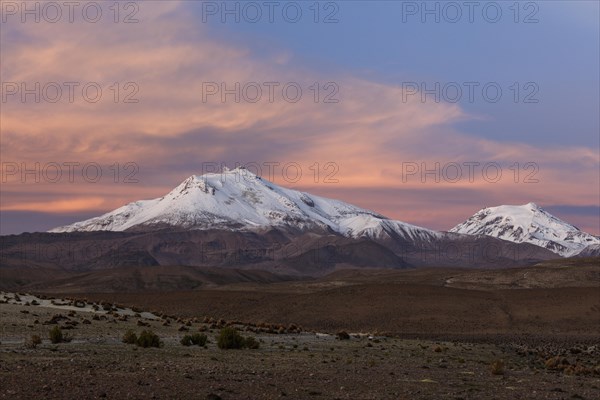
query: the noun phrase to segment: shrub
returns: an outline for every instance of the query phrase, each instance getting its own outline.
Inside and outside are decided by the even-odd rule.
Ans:
[[[149,330],[148,331],[144,330],[138,337],[136,342],[137,346],[146,348],[149,347],[161,347],[162,343],[157,335],[153,332]]]
[[[51,342],[51,343],[55,344],[63,342],[64,338],[64,336],[60,327],[59,326],[55,326],[50,330],[49,334],[49,338]]]
[[[122,339],[122,342],[128,344],[136,344],[138,339],[136,334],[134,331],[130,330],[128,330],[124,335]]]
[[[260,343],[253,337],[252,336],[248,336],[245,340],[245,347],[249,348],[250,349],[257,349],[260,347]]]
[[[201,346],[201,347],[206,345],[208,337],[204,334],[198,333],[194,333],[196,334],[191,335],[191,343],[195,345]]]
[[[547,369],[556,370],[564,370],[570,365],[567,359],[563,357],[559,356],[556,356],[549,359],[545,362],[545,365]]]
[[[231,327],[226,327],[221,330],[217,339],[217,344],[220,349],[239,349],[243,347],[245,342],[244,338],[240,335],[236,329]]]
[[[192,337],[189,335],[184,335],[180,341],[180,343],[184,346],[191,346],[192,344]]]
[[[491,365],[491,373],[494,375],[503,375],[504,373],[504,362],[501,360],[495,360]]]
[[[35,349],[37,346],[38,345],[42,343],[42,340],[40,336],[35,334],[31,336],[30,339],[25,342],[25,346],[28,348]]]
[[[208,337],[204,334],[198,333],[194,333],[196,334],[189,335],[185,335],[180,341],[182,345],[187,346],[196,345],[201,346],[201,347],[206,345]]]
[[[40,336],[38,335],[32,335],[31,337],[31,341],[33,345],[34,343],[34,347],[42,343],[42,340]]]

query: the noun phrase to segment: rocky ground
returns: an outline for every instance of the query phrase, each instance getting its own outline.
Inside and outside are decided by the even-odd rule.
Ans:
[[[180,318],[176,315],[155,315],[113,305],[60,299],[51,300],[3,293],[0,297],[0,399],[81,399],[85,398],[142,399],[409,399],[600,399],[600,343],[595,338],[585,337],[560,340],[523,340],[502,336],[496,340],[476,341],[463,336],[458,340],[442,341],[381,336],[372,332],[350,333],[348,340],[342,340],[333,332],[329,334],[307,331],[298,326],[283,326],[260,323],[243,324],[201,316]],[[235,326],[243,335],[256,337],[261,344],[259,349],[223,350],[217,347],[216,338],[221,328],[227,325]],[[159,348],[143,348],[121,342],[123,335],[130,329],[139,334],[143,330],[153,330],[164,344]],[[206,347],[184,346],[179,342],[184,335],[202,331],[209,337]],[[49,331],[57,325],[71,338],[70,342],[50,344]],[[33,346],[31,335],[38,335],[43,343]]]

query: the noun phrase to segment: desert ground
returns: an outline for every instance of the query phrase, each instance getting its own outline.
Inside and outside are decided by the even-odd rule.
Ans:
[[[393,271],[387,270],[342,270],[315,280],[264,283],[240,282],[206,286],[198,290],[125,293],[83,293],[79,287],[72,293],[0,293],[0,398],[15,399],[148,398],[213,399],[600,399],[600,268],[596,260],[580,260],[574,265],[564,261],[548,262],[531,267],[500,270],[434,269]],[[260,342],[259,349],[219,349],[216,338],[224,326],[233,326],[244,336],[252,336]],[[145,348],[121,342],[126,331],[152,330],[163,341],[160,348]],[[181,345],[182,336],[198,332],[208,335],[206,347]],[[57,325],[73,340],[54,344],[49,341],[49,331]],[[42,343],[32,346],[32,335],[39,335]]]

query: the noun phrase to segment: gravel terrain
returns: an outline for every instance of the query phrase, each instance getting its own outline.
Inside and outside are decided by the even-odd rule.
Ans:
[[[501,336],[495,341],[468,340],[464,335],[456,341],[445,341],[380,336],[372,332],[351,333],[349,340],[339,340],[336,335],[301,330],[296,326],[247,325],[200,316],[180,318],[175,315],[153,315],[110,305],[85,303],[62,299],[31,306],[31,297],[21,296],[19,305],[12,294],[0,294],[1,343],[0,348],[0,399],[81,399],[85,398],[146,399],[462,399],[600,399],[600,344],[593,338],[524,341]],[[216,339],[221,326],[233,325],[244,335],[255,336],[260,342],[260,349],[224,350],[217,348]],[[164,346],[158,348],[144,348],[122,343],[121,338],[128,329],[138,332],[149,328],[160,336]],[[183,335],[200,331],[207,333],[209,341],[205,348],[179,344]],[[55,326],[60,326],[72,339],[69,343],[51,344],[47,333]],[[38,334],[43,342],[32,349],[30,336]]]

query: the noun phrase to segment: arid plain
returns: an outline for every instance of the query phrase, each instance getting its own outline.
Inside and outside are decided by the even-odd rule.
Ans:
[[[123,270],[116,281],[139,289],[131,293],[86,291],[101,284],[101,272],[75,286],[50,288],[34,291],[46,303],[34,305],[22,291],[18,303],[11,292],[2,293],[0,311],[2,323],[0,380],[1,398],[163,398],[252,399],[256,398],[425,399],[442,394],[448,399],[560,399],[575,398],[594,399],[600,397],[600,269],[597,258],[550,261],[528,267],[497,270],[450,269],[376,270],[340,270],[319,279],[269,282],[247,271],[217,271],[198,268],[184,276],[200,287],[195,290],[163,290],[165,285],[182,285],[162,266]],[[255,337],[261,343],[258,349],[222,350],[216,345],[219,332],[225,326],[235,327],[242,335]],[[130,329],[137,333],[152,329],[163,342],[160,348],[143,348],[122,343],[122,336]],[[183,346],[180,342],[183,336],[198,332],[208,335],[207,347]],[[67,343],[51,344],[47,333],[57,325],[73,339]],[[31,335],[39,335],[41,343],[32,347]],[[162,291],[154,290],[161,281]]]

